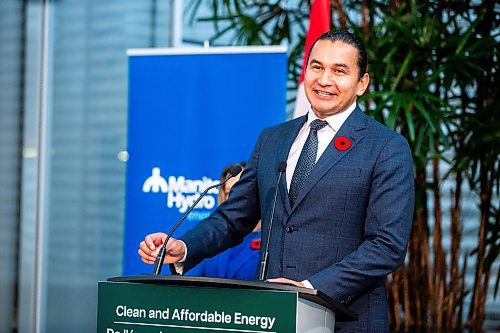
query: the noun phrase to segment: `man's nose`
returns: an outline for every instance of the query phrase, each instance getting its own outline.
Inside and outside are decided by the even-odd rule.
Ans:
[[[327,86],[333,84],[333,76],[331,72],[332,71],[326,70],[324,71],[323,71],[318,81],[319,84],[323,86]]]

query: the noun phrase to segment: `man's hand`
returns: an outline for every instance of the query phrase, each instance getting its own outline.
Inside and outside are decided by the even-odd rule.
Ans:
[[[138,252],[140,256],[142,261],[147,264],[153,264],[156,260],[159,252],[166,238],[166,234],[162,233],[154,233],[146,236],[144,240],[140,244]],[[164,263],[165,264],[177,263],[183,259],[186,251],[184,243],[173,238],[170,238],[167,245],[167,250],[165,258]]]
[[[293,285],[299,287],[305,287],[305,285],[301,282],[296,281],[284,278],[276,278],[272,279],[268,279],[265,281],[275,283],[288,284]]]

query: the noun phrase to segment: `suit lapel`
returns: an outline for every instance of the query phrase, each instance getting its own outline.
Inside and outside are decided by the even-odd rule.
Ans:
[[[364,137],[364,130],[366,127],[366,115],[357,107],[341,127],[332,140],[314,167],[300,192],[290,213],[294,211],[298,207],[300,203],[322,177],[329,170],[345,156],[351,152],[354,148]],[[337,149],[334,144],[336,138],[345,137],[349,139],[351,143],[351,145],[349,149],[342,151]]]
[[[283,140],[283,144],[279,145],[279,148],[275,165],[277,165],[282,161],[287,161],[289,152],[294,141],[300,130],[304,124],[307,120],[307,115],[306,115],[289,122],[289,126],[284,127],[282,136]],[[282,176],[279,185],[279,190],[282,202],[288,214],[290,214],[291,210],[286,182],[286,171]]]

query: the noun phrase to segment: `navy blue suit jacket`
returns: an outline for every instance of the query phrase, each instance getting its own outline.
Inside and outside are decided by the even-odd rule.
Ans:
[[[414,206],[414,184],[411,152],[405,139],[367,116],[357,107],[343,125],[316,164],[296,200],[294,208],[290,207],[285,177],[281,179],[270,243],[268,278],[284,277],[298,281],[307,279],[316,288],[359,314],[359,321],[347,323],[338,323],[337,331],[378,332],[388,331],[387,304],[385,285],[385,277],[403,263],[410,233]],[[180,238],[187,244],[188,254],[184,269],[188,270],[202,260],[239,243],[254,227],[258,221],[262,220],[263,239],[266,239],[274,190],[278,175],[277,168],[280,161],[286,161],[292,144],[296,136],[306,120],[305,116],[264,130],[261,134],[241,178],[233,188],[229,198],[211,216]],[[336,137],[347,137],[351,143],[350,148],[343,151],[336,148],[334,142]]]

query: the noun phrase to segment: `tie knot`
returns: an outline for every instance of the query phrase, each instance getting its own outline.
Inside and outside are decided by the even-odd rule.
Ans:
[[[311,129],[311,131],[315,131],[316,132],[321,129],[327,125],[328,125],[328,122],[323,120],[315,119],[317,120],[312,121],[310,125]]]

